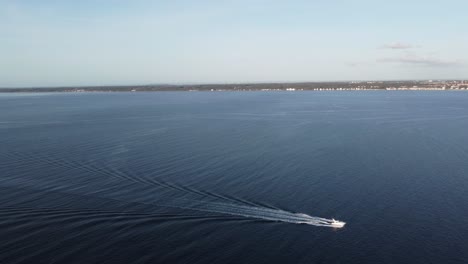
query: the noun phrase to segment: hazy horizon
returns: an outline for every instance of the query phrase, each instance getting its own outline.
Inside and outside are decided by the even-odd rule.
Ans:
[[[0,0],[0,58],[0,88],[27,87],[88,86],[164,84],[220,84],[243,83],[363,81],[447,79],[468,79],[468,55],[465,51],[468,41],[468,36],[459,32],[468,32],[468,19],[465,15],[468,3],[460,0],[438,1],[413,1],[409,3],[399,0],[390,2],[363,0],[350,2],[340,1],[237,1],[233,3],[225,1],[177,1],[165,2],[141,1],[129,2],[120,0],[109,2],[79,1],[22,1]]]
[[[259,82],[193,82],[175,83],[177,82],[169,83],[140,83],[118,84],[113,84],[111,83],[107,84],[95,85],[91,84],[87,85],[62,85],[40,86],[26,86],[4,87],[0,87],[0,89],[19,89],[23,88],[27,89],[34,88],[57,88],[80,87],[116,87],[123,86],[121,87],[142,86],[159,86],[170,85],[174,86],[187,85],[233,85],[237,84],[241,85],[254,84],[289,84],[312,83],[340,83],[357,82],[355,83],[364,82],[409,82],[416,81],[414,82],[435,81],[465,81],[467,80],[462,78],[446,79],[432,79],[410,79],[400,80],[396,79],[392,80],[330,80],[304,81],[276,81],[267,82],[269,81]]]

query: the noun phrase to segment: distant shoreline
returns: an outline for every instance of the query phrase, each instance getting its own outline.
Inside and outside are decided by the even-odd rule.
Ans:
[[[71,87],[50,87],[18,88],[0,88],[0,93],[29,93],[62,92],[150,92],[173,91],[292,91],[350,91],[373,90],[429,90],[433,91],[440,90],[468,90],[468,81],[363,81],[361,82],[315,82],[293,83],[268,83],[224,84],[208,84],[186,85],[139,85],[117,86],[89,86],[81,87],[77,86]]]

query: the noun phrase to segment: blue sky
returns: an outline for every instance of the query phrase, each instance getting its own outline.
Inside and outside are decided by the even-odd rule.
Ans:
[[[284,1],[239,0],[235,1],[176,1],[104,1],[0,0],[0,87],[91,85],[114,85],[165,83],[210,83],[324,81],[347,80],[440,79],[468,79],[468,0],[427,1],[336,0]]]

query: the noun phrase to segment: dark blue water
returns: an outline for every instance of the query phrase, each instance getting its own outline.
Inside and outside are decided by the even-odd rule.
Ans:
[[[329,92],[259,93],[255,92],[189,93],[48,94],[0,95],[0,263],[368,263],[468,263],[468,92],[382,92]],[[334,218],[347,222],[343,230],[299,223],[296,212],[314,217]]]

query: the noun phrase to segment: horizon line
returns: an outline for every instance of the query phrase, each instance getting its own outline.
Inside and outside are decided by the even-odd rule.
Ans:
[[[93,85],[64,85],[42,86],[22,86],[4,87],[0,87],[0,89],[31,89],[54,88],[76,88],[99,87],[116,87],[159,86],[175,86],[192,85],[196,86],[205,85],[235,85],[264,84],[293,84],[316,83],[338,83],[361,82],[409,82],[414,81],[418,82],[425,81],[464,81],[468,80],[468,78],[451,78],[431,79],[372,79],[350,80],[345,80],[335,81],[331,80],[319,81],[278,81],[240,82],[227,82],[223,83],[219,82],[195,82],[179,83],[175,82],[167,83],[156,83],[134,84],[115,84]]]

